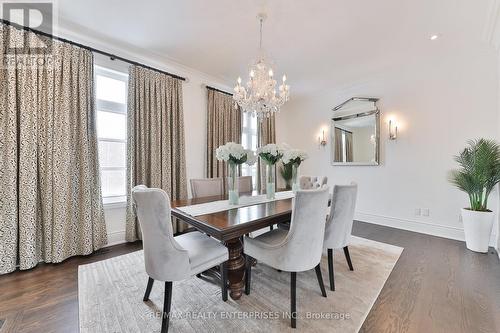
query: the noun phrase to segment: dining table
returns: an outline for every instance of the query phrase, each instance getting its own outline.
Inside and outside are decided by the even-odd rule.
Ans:
[[[230,297],[235,300],[240,299],[243,293],[244,285],[246,260],[243,251],[243,236],[256,231],[281,223],[287,223],[291,220],[292,206],[292,198],[277,199],[273,201],[269,201],[253,204],[246,206],[231,208],[226,210],[193,216],[185,211],[184,207],[218,201],[227,200],[227,196],[214,196],[171,201],[171,215],[200,231],[220,241],[228,248],[229,258],[227,263],[228,281],[228,287],[230,291]],[[247,193],[240,196],[251,196],[253,193]]]

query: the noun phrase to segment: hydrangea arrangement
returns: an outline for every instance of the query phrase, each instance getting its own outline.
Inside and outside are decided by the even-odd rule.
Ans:
[[[268,164],[272,165],[276,164],[282,157],[284,152],[284,148],[276,144],[268,144],[264,146],[257,149],[257,154]]]
[[[308,156],[306,152],[302,150],[296,149],[289,149],[284,152],[282,158],[283,165],[294,164],[298,167],[301,163],[301,162],[308,158]]]
[[[300,189],[300,186],[298,176],[298,169],[302,161],[308,158],[308,155],[303,151],[298,149],[294,149],[287,147],[284,153],[282,158],[283,166],[281,170],[281,173],[287,185],[287,188],[291,187],[294,192]]]
[[[256,157],[252,150],[244,149],[243,145],[233,142],[229,142],[224,145],[220,146],[216,149],[216,158],[220,161],[224,161],[230,163],[239,165],[245,163],[249,165],[253,165],[256,161]]]

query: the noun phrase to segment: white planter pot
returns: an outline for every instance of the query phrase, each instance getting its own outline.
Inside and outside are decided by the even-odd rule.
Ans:
[[[476,252],[487,253],[494,219],[494,213],[492,212],[473,211],[468,209],[462,209],[462,219],[464,226],[466,245],[468,249]]]

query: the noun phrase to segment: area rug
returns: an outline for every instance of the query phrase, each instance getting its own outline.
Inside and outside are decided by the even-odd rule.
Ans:
[[[327,259],[324,255],[321,263],[325,285],[327,289],[327,298],[322,298],[314,270],[297,274],[297,330],[290,329],[290,273],[279,272],[259,262],[252,270],[252,288],[250,296],[244,294],[238,302],[230,299],[226,302],[221,301],[220,286],[195,277],[173,284],[173,294],[169,332],[358,332],[402,252],[402,248],[361,238],[354,237],[349,248],[355,271],[349,271],[342,250],[335,252],[335,276],[336,292],[329,291]],[[164,284],[156,281],[148,302],[142,301],[147,282],[142,251],[132,253],[90,264],[79,266],[78,276],[79,322],[81,333],[136,332],[160,332]]]

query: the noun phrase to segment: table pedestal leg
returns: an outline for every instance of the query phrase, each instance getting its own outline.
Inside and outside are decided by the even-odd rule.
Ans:
[[[245,257],[243,255],[243,246],[242,242],[240,238],[236,238],[225,242],[226,247],[229,249],[229,258],[227,267],[228,271],[228,279],[229,283],[230,295],[232,299],[236,300],[240,299],[243,292],[244,284],[245,261]]]

